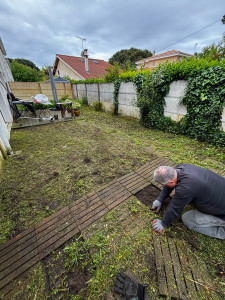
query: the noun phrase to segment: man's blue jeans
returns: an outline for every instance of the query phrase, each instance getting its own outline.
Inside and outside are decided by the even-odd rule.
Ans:
[[[215,237],[213,238],[225,239],[225,220],[223,220],[215,216],[202,213],[196,209],[195,210],[191,210],[187,212],[182,215],[182,220],[185,225],[190,229],[208,236]]]

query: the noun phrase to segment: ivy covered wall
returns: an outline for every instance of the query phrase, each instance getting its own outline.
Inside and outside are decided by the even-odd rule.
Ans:
[[[158,67],[152,72],[147,71],[135,72],[128,72],[120,74],[116,77],[112,75],[114,86],[114,113],[118,115],[119,103],[119,95],[120,87],[122,82],[133,82],[137,91],[137,96],[136,105],[140,111],[140,119],[142,124],[147,127],[172,132],[176,134],[184,134],[201,141],[220,146],[225,146],[225,133],[222,126],[222,120],[225,103],[225,60],[220,61],[216,60],[208,61],[210,60],[193,57],[177,63],[166,63]],[[179,103],[186,106],[186,115],[177,122],[165,115],[164,110],[166,104],[165,99],[170,89],[170,83],[179,80],[186,80],[187,84],[183,96],[179,98]],[[102,79],[97,82],[105,82]]]

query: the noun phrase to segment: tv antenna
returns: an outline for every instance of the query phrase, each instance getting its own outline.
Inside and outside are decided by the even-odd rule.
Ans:
[[[82,43],[82,50],[84,50],[83,47],[83,42],[87,41],[85,40],[87,39],[77,36],[74,37],[81,39]]]
[[[195,54],[197,45],[199,44],[197,43],[195,43],[194,50],[194,56]]]

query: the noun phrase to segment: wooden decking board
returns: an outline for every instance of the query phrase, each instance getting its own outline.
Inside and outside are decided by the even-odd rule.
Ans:
[[[185,248],[182,242],[183,241],[176,241],[176,247],[179,259],[181,265],[181,269],[185,280],[185,286],[186,284],[188,298],[190,298],[194,300],[198,300],[199,298],[197,294],[196,286],[194,282],[193,282],[192,272],[188,263],[187,257],[185,253],[186,253]],[[192,280],[188,280],[187,278],[189,278]]]
[[[0,289],[4,286],[2,286],[7,279],[11,274],[13,274],[16,272],[25,265],[26,265],[26,263],[33,259],[36,256],[38,256],[38,252],[37,248],[33,250],[26,255],[21,258],[14,263],[11,267],[7,268],[1,272],[0,277]],[[11,279],[12,280],[15,278]]]
[[[155,252],[155,256],[157,273],[158,287],[159,291],[159,295],[166,296],[168,295],[167,281],[166,276],[165,270],[165,266],[164,262],[162,258],[162,252],[160,240],[160,236],[154,234],[153,237],[154,248]]]
[[[119,193],[117,194],[111,194],[104,198],[102,198],[102,202],[107,206],[116,201],[117,201],[117,199],[121,198],[125,195],[133,196],[132,195],[127,189],[121,189]]]
[[[143,173],[148,172],[148,170],[154,171],[162,160],[162,158],[158,158],[154,160],[147,164],[149,165],[145,166],[145,165],[137,169],[136,172],[139,174],[145,174]]]
[[[119,195],[125,191],[127,190],[122,186],[120,185],[118,186],[114,189],[110,190],[106,193],[102,195],[99,195],[99,198],[102,199],[100,200],[104,202],[108,199],[109,199],[113,198]]]
[[[141,176],[137,173],[133,174],[132,176],[125,178],[127,179],[119,182],[125,187],[131,183],[136,181],[137,180],[141,178],[143,179],[142,176]]]
[[[3,280],[0,280],[0,293],[2,293],[2,289],[5,288],[9,283],[15,279],[20,275],[36,264],[39,260],[39,258],[37,254],[36,256],[32,257],[33,258],[27,261],[27,262],[20,266],[21,267],[15,270],[11,273],[5,277],[4,276]],[[10,287],[9,288],[10,290]]]
[[[96,201],[95,199],[88,197],[89,198],[86,198],[84,202],[81,202],[74,205],[69,208],[72,210],[82,210],[87,208],[91,206],[90,205]]]
[[[189,255],[188,258],[189,265],[192,272],[193,279],[194,279],[197,291],[200,296],[205,296],[207,299],[206,294],[206,290],[201,284],[202,282],[204,285],[204,278],[202,278],[201,273],[200,275],[198,264],[194,257],[193,257]],[[198,284],[199,282],[200,284]]]
[[[112,185],[118,181],[118,179],[114,179],[108,183],[103,185],[103,186],[100,187],[95,190],[95,193],[100,193],[101,191],[106,189],[107,187]]]
[[[103,189],[99,191],[97,191],[97,195],[100,196],[105,195],[103,194],[107,194],[111,191],[117,189],[118,186],[120,186],[120,183],[118,181],[114,181],[113,184],[110,184],[108,185]]]
[[[149,185],[149,182],[148,182],[144,179],[142,177],[136,180],[137,181],[132,182],[128,185],[126,187],[129,191],[135,189],[139,186],[147,184]]]
[[[125,183],[122,183],[122,185],[128,189],[133,186],[139,184],[137,183],[146,182],[146,179],[141,176],[137,174],[138,175],[131,180]]]
[[[74,215],[78,215],[84,211],[85,211],[94,205],[96,205],[98,202],[100,206],[101,203],[102,205],[102,200],[100,198],[96,197],[96,198],[91,201],[90,200],[89,206],[86,206],[86,204],[77,206],[74,206],[70,209],[72,214]]]
[[[108,208],[104,208],[104,209],[100,211],[95,215],[90,218],[83,223],[79,224],[78,226],[80,230],[81,231],[86,228],[86,227],[90,225],[100,218],[104,215],[109,211]]]
[[[72,224],[72,227],[77,227],[77,225],[73,217],[71,216],[70,215],[70,219],[64,221],[63,223],[59,224],[59,226],[53,230],[49,232],[47,233],[49,234],[44,235],[37,240],[38,248],[39,252],[40,252],[50,244],[54,241],[57,240],[67,232],[70,225],[71,226]]]
[[[126,194],[120,198],[114,201],[108,205],[108,209],[110,210],[114,208],[120,204],[124,202],[130,198],[131,197],[129,193]]]
[[[90,208],[81,211],[81,212],[74,214],[74,219],[78,221],[83,218],[88,218],[91,213],[92,215],[94,211],[98,210],[98,208],[103,207],[105,208],[106,207],[104,203],[101,201],[99,201],[97,202],[89,207]]]
[[[85,196],[79,199],[74,201],[74,202],[67,207],[71,208],[75,206],[79,206],[81,204],[85,203],[89,200],[89,196],[87,196],[89,195]]]
[[[53,223],[55,222],[54,219],[57,219],[58,215],[60,218],[61,214],[62,214],[67,211],[68,211],[68,206],[65,206],[65,207],[61,209],[52,215],[51,215],[35,225],[35,230],[36,230],[40,227],[46,226],[45,225],[46,223],[50,223],[53,222]]]
[[[101,211],[104,210],[108,211],[108,208],[103,204],[96,207],[96,208],[91,211],[87,212],[86,214],[79,218],[79,216],[75,216],[74,214],[74,218],[79,228],[80,228],[80,225],[84,223],[90,219],[96,214],[97,214]]]
[[[70,218],[70,211],[68,208],[68,210],[61,215],[62,216],[57,216],[57,218],[54,218],[50,223],[46,223],[45,226],[37,227],[36,232],[36,236],[38,241],[43,236],[45,236],[50,232],[54,230],[56,228],[61,224],[65,222],[66,222],[67,218]],[[54,223],[53,221],[54,219]]]
[[[167,279],[169,293],[170,297],[175,298],[179,298],[179,294],[177,289],[177,285],[175,279],[173,267],[172,260],[169,249],[168,244],[168,242],[166,238],[161,237],[161,245],[164,262],[165,266],[165,270]]]
[[[144,170],[140,172],[137,170],[138,173],[140,173],[140,175],[144,177],[148,177],[148,179],[151,174],[153,178],[153,176],[154,170],[158,167],[163,164],[165,164],[170,165],[167,163],[169,162],[164,159],[164,158],[160,158],[158,159],[152,163],[151,167],[147,168]]]
[[[176,247],[175,243],[173,239],[168,239],[168,241],[171,257],[172,259],[175,276],[176,282],[177,282],[177,286],[179,293],[179,298],[184,300],[187,299],[187,291],[184,278],[183,275],[180,265],[179,257],[178,256]]]
[[[10,267],[12,270],[13,266],[11,266],[24,256],[28,254],[30,252],[34,250],[37,246],[36,239],[34,239],[33,243],[24,248],[20,251],[18,251],[15,255],[11,255],[11,252],[9,256],[6,255],[5,260],[4,262],[1,262],[0,267],[0,272],[3,272],[3,270]]]
[[[47,247],[43,249],[39,248],[39,260],[41,260],[51,253],[53,251],[63,244],[71,238],[80,232],[79,229],[76,224],[70,225],[72,226],[67,227],[67,231],[63,232],[60,236],[55,236],[53,240],[51,242],[53,243],[46,245]],[[57,238],[59,239],[56,239]]]
[[[149,182],[145,182],[147,183],[144,183],[140,186],[132,188],[134,187],[131,188],[133,189],[130,189],[130,192],[134,195],[149,185]]]
[[[37,235],[38,234],[46,230],[48,227],[53,226],[53,227],[56,226],[57,223],[61,221],[60,220],[66,217],[70,212],[68,207],[66,207],[66,210],[62,211],[62,213],[60,214],[56,214],[58,215],[53,218],[49,219],[48,222],[42,223],[40,226],[39,224],[35,225],[35,229]]]
[[[0,257],[4,255],[9,251],[16,247],[22,243],[26,240],[31,238],[35,232],[34,227],[32,227],[19,234],[5,243],[1,245],[0,246]]]
[[[0,265],[6,260],[10,258],[10,257],[15,255],[20,251],[21,251],[29,245],[33,243],[36,239],[35,235],[35,231],[33,230],[30,234],[25,236],[19,240],[16,241],[15,244],[12,244],[8,247],[2,250],[2,255],[0,258]]]
[[[127,174],[123,176],[116,180],[119,181],[121,184],[121,182],[126,181],[127,181],[127,179],[131,177],[136,175],[136,172],[133,171],[133,172]]]

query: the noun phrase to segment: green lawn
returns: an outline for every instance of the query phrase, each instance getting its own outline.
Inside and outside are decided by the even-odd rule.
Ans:
[[[80,117],[71,121],[14,130],[11,133],[11,145],[15,154],[3,163],[3,174],[1,183],[0,222],[0,244],[4,242],[70,203],[95,190],[102,185],[133,171],[150,160],[154,153],[179,163],[192,163],[212,170],[225,177],[225,149],[219,148],[195,141],[184,136],[179,136],[145,128],[141,126],[138,120],[95,111],[88,107],[82,107]],[[134,272],[142,278],[147,278],[148,271],[144,268],[138,268],[143,258],[141,249],[148,249],[150,231],[149,224],[146,224],[145,232],[140,233],[139,240],[126,242],[124,247],[119,248],[111,264],[98,266],[100,258],[96,258],[96,264],[92,269],[92,276],[88,288],[88,299],[101,299],[96,297],[108,290],[112,283],[111,278],[125,262],[129,266],[134,265]],[[186,235],[192,238],[196,246],[198,256],[206,262],[210,272],[216,280],[218,290],[224,291],[225,269],[225,247],[223,241],[210,238],[184,229],[184,225],[179,223],[172,228],[180,239]],[[26,285],[26,299],[34,299],[34,295],[39,299],[45,299],[46,294],[41,265],[33,271],[31,278],[32,282]],[[100,239],[102,247],[98,249],[101,253],[103,261],[107,254],[106,247],[110,242],[111,232],[107,226],[104,237],[98,235],[92,238],[89,245],[84,246],[89,249]],[[135,199],[130,205],[133,212],[142,213],[145,219],[149,219],[149,210],[141,205]],[[154,299],[158,299],[155,283],[147,289]],[[113,226],[112,220],[113,216],[109,214],[104,221]],[[71,255],[68,255],[66,265],[70,264]],[[104,288],[100,293],[96,286]],[[132,261],[137,256],[137,264]],[[24,299],[20,296],[14,299]],[[70,299],[83,299],[79,297]]]

